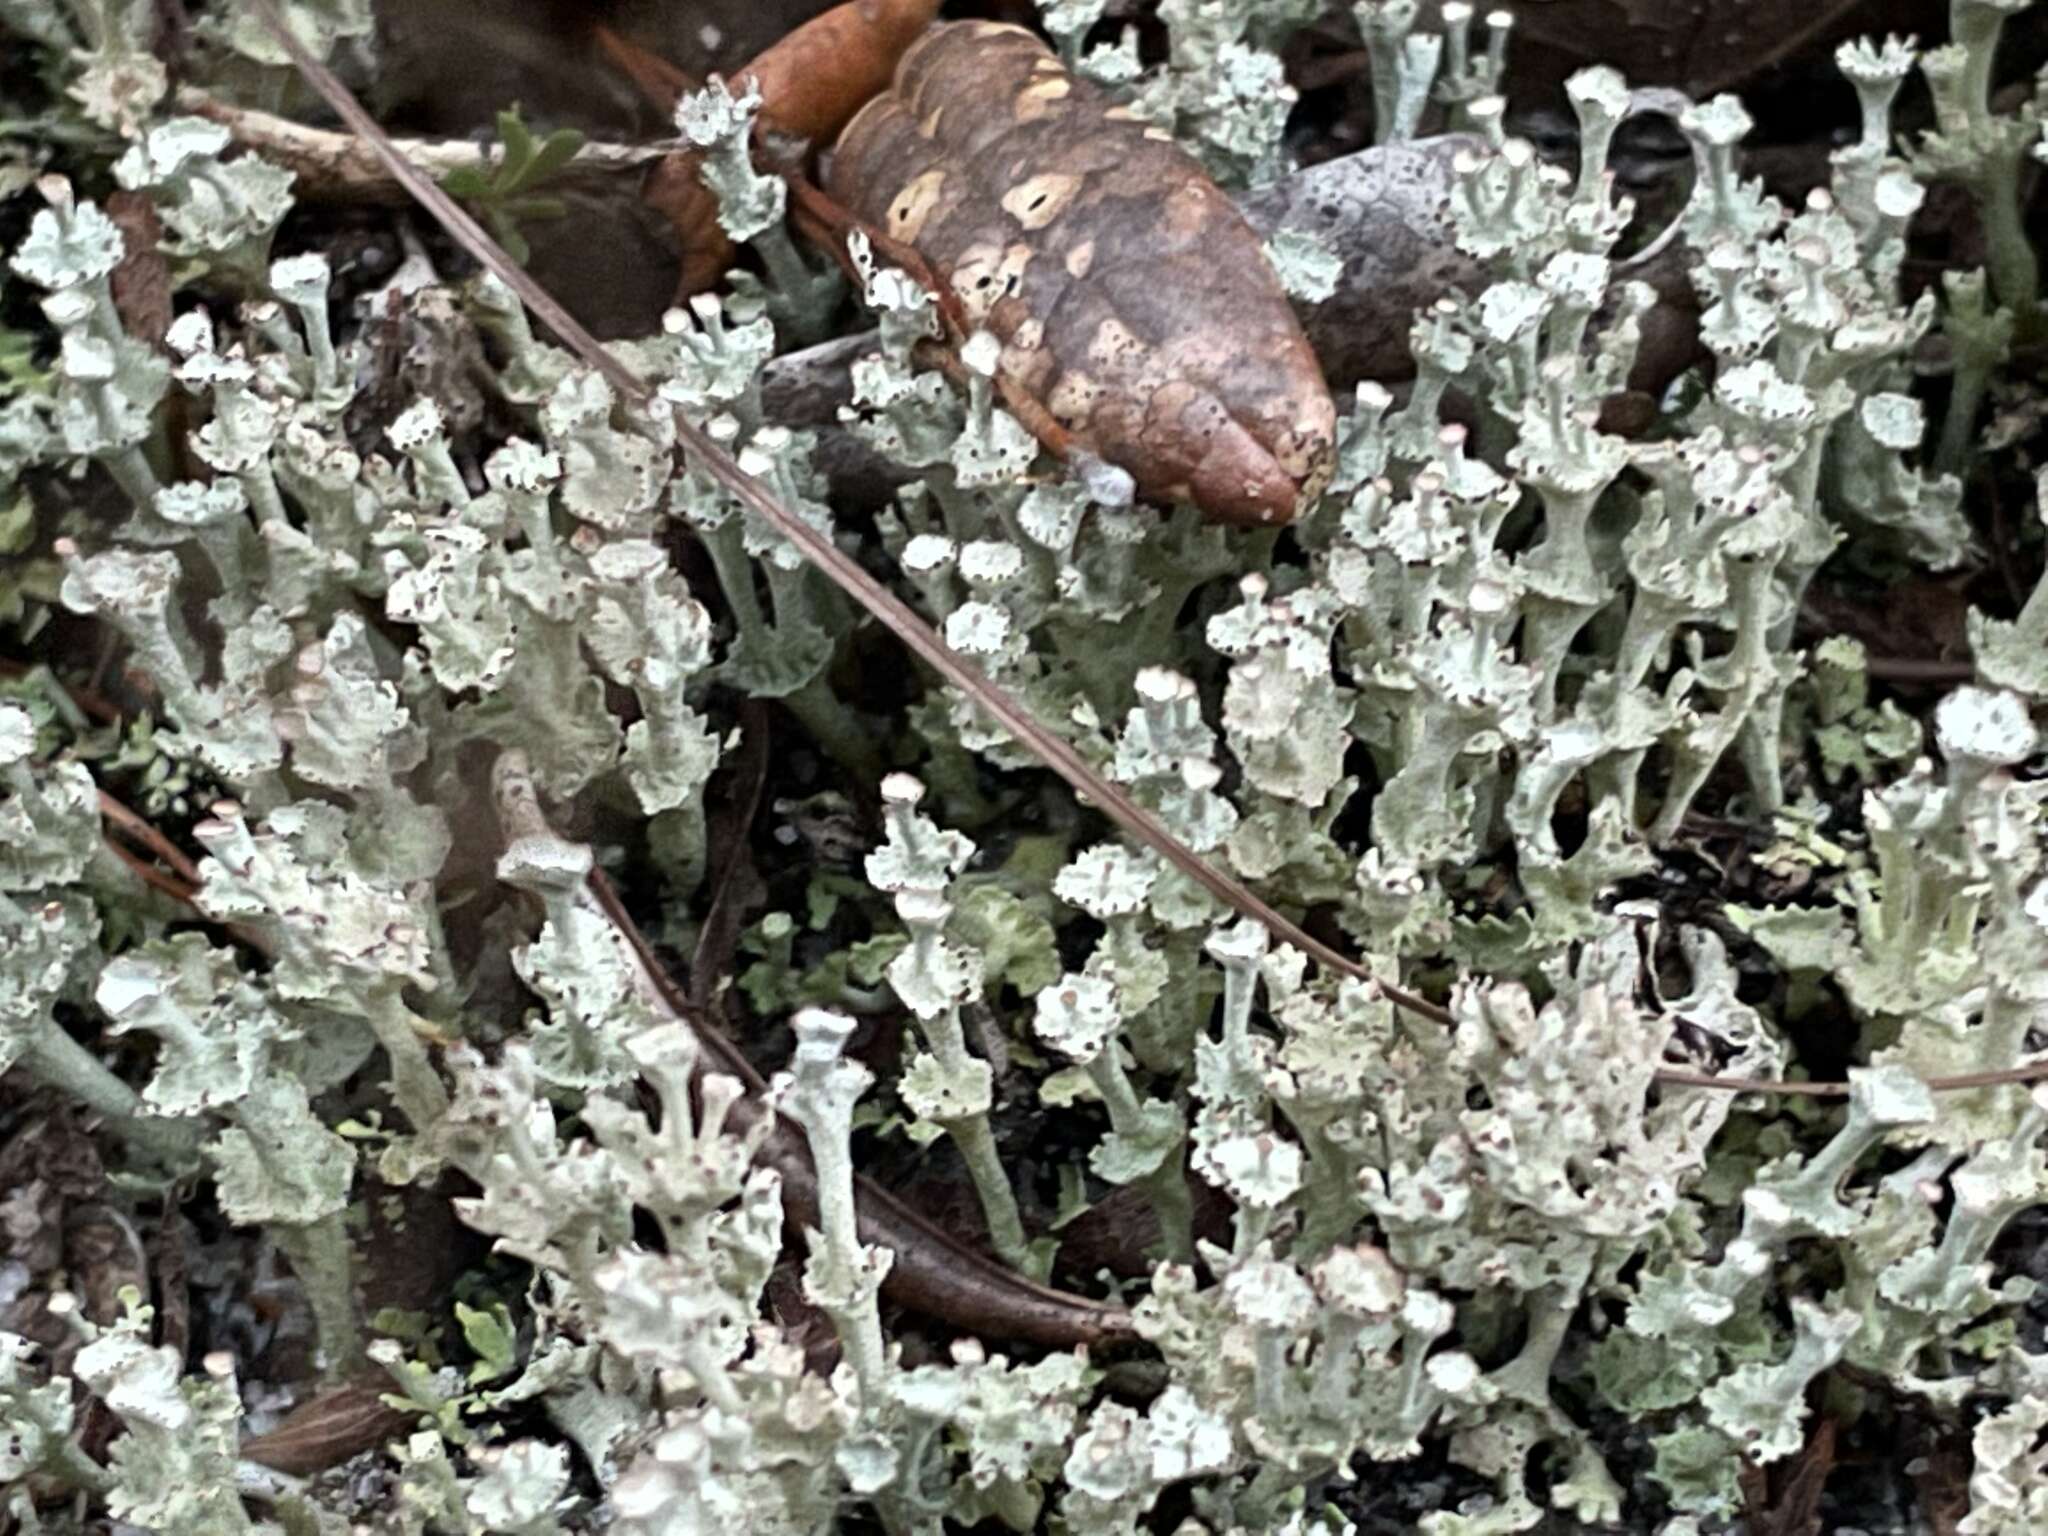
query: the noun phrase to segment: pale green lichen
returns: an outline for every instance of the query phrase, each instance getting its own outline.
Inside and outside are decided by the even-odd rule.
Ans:
[[[1498,92],[1508,21],[1451,3],[1430,35],[1409,3],[1360,4],[1382,140],[1463,125],[1450,204],[1461,248],[1491,279],[1414,317],[1412,388],[1355,392],[1331,489],[1286,533],[1238,534],[1137,506],[1115,472],[1060,473],[996,395],[997,339],[969,337],[957,393],[913,356],[938,329],[928,295],[853,242],[879,341],[854,361],[846,428],[911,480],[869,526],[836,502],[816,436],[769,419],[763,368],[837,302],[782,228],[783,186],[748,157],[756,101],[708,90],[680,110],[728,229],[768,268],[617,348],[656,383],[662,408],[640,407],[535,333],[495,279],[388,298],[470,315],[496,346],[489,430],[432,395],[378,404],[321,255],[275,251],[287,179],[203,120],[161,116],[136,6],[6,3],[96,124],[129,140],[96,167],[156,204],[182,271],[167,356],[125,334],[110,286],[125,240],[101,208],[49,177],[10,261],[48,322],[31,390],[0,409],[0,474],[63,509],[64,539],[0,611],[26,637],[56,602],[116,638],[153,711],[117,756],[27,679],[0,688],[0,1063],[91,1108],[139,1181],[210,1171],[213,1209],[277,1243],[312,1300],[327,1365],[377,1364],[414,1427],[393,1453],[395,1531],[824,1531],[851,1509],[906,1534],[992,1520],[1019,1531],[1136,1532],[1185,1499],[1184,1536],[1328,1531],[1353,1479],[1395,1487],[1428,1447],[1466,1481],[1413,1518],[1431,1536],[1668,1521],[1671,1536],[1726,1528],[1742,1469],[1798,1456],[1820,1382],[1869,1381],[1939,1417],[1974,1414],[1971,1536],[2032,1530],[2046,1385],[2015,1324],[2029,1289],[1998,1241],[2048,1198],[2048,1100],[2010,1083],[1935,1096],[1926,1080],[2022,1063],[2048,1024],[2048,798],[2036,769],[2048,700],[2048,580],[1968,622],[1978,678],[1915,717],[1878,692],[1878,657],[1795,624],[1816,582],[1964,569],[1980,559],[1961,488],[1983,451],[1978,418],[2040,320],[2015,189],[2042,111],[1989,109],[2003,4],[1958,0],[1955,44],[1926,57],[1936,129],[1898,147],[1891,110],[1917,59],[1904,43],[1845,47],[1862,130],[1833,154],[1830,190],[1788,209],[1741,173],[1748,113],[1724,95],[1682,113],[1699,174],[1682,215],[1708,355],[1644,437],[1603,430],[1656,300],[1617,249],[1631,213],[1605,162],[1631,97],[1610,69],[1575,75],[1576,177],[1510,135]],[[1127,1290],[1149,1361],[1111,1396],[1085,1350],[1014,1360],[972,1340],[918,1353],[878,1293],[896,1258],[861,1231],[853,1170],[874,1132],[961,1162],[999,1258],[1041,1277],[1054,1256],[1015,1137],[1032,1116],[1060,1117],[1062,1220],[1130,1185],[1154,1262]],[[586,882],[644,854],[668,904],[661,942],[695,949],[736,693],[783,703],[779,744],[802,738],[855,784],[763,813],[816,856],[738,939],[738,992],[797,1037],[772,1096],[808,1143],[818,1192],[801,1285],[842,1353],[823,1371],[767,1302],[784,1229],[780,1143],[651,982]],[[95,1326],[62,1303],[83,1344],[71,1368],[121,1424],[104,1467],[82,1452],[69,1382],[0,1335],[0,1476],[40,1475],[166,1532],[339,1529],[325,1492],[237,1478],[234,1371],[149,1344],[144,1312]],[[856,675],[890,653],[772,526],[677,454],[672,407],[921,608],[944,636],[1179,838],[1285,911],[1350,935],[1375,972],[1448,1000],[1448,1029],[1318,968],[1152,852],[1118,843],[970,698],[919,678],[887,719]],[[1160,62],[1091,39],[1104,5],[1045,6],[1063,54],[1239,184],[1289,168],[1279,46],[1314,8],[1172,0]],[[462,1175],[455,1211],[524,1276],[525,1295],[457,1311],[473,1367],[415,1339],[359,1344],[348,1226],[366,1165],[394,1183]],[[197,817],[199,932],[147,893],[99,836],[103,764]],[[1988,266],[1907,300],[1904,235],[1931,179],[1960,181],[1985,218]],[[1818,1019],[1847,1070],[1847,1101],[1801,1107],[1658,1079],[1672,1065],[1769,1080],[1801,1069]],[[1745,831],[1772,895],[1657,904],[1722,825]],[[849,1054],[858,1015],[902,1020],[910,1049],[886,1081]],[[360,5],[288,7],[321,48],[366,46]],[[1279,235],[1275,265],[1310,300],[1338,277],[1316,242]],[[1933,425],[1914,384],[1938,326],[1955,367]],[[199,41],[276,63],[236,11]],[[497,842],[476,788],[497,761]],[[70,1524],[16,1495],[24,1530]],[[827,836],[873,790],[880,817]]]

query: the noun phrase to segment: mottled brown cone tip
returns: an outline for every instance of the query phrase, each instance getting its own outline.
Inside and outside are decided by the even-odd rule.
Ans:
[[[1035,35],[1017,26],[971,20],[932,27],[903,55],[890,90],[872,100],[841,133],[828,174],[830,193],[865,220],[915,247],[958,295],[967,316],[1005,343],[1000,365],[1086,447],[1130,472],[1147,497],[1194,503],[1213,519],[1247,525],[1284,523],[1327,482],[1334,454],[1335,409],[1318,364],[1253,230],[1190,154],[1066,69]]]

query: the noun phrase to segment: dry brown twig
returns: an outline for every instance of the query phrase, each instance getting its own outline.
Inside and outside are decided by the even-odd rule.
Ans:
[[[271,1431],[243,1440],[238,1452],[242,1458],[293,1476],[310,1476],[409,1432],[419,1415],[394,1408],[385,1401],[392,1383],[381,1372],[325,1389],[295,1408]]]
[[[679,444],[711,478],[756,514],[948,683],[965,693],[1041,761],[1133,838],[1153,850],[1222,903],[1265,927],[1275,941],[1291,945],[1327,969],[1372,986],[1403,1010],[1441,1024],[1454,1022],[1448,1009],[1385,981],[1281,914],[1244,885],[1190,851],[1155,816],[1097,773],[1073,747],[1046,729],[1025,708],[944,643],[924,620],[848,555],[782,504],[772,491],[741,468],[731,454],[678,411],[673,422]],[[308,83],[367,144],[452,239],[516,293],[534,315],[626,399],[645,409],[659,404],[646,382],[600,345],[563,305],[510,260],[485,231],[417,167],[407,161],[343,83],[308,53],[282,24],[273,0],[248,0]],[[1845,1083],[1779,1083],[1727,1078],[1685,1069],[1663,1069],[1656,1079],[1670,1086],[1750,1093],[1838,1095],[1849,1091]],[[2033,1081],[2048,1076],[2048,1060],[1989,1074],[1929,1082],[1939,1092]]]
[[[187,85],[177,91],[177,107],[225,126],[239,145],[255,151],[295,174],[294,194],[314,200],[404,206],[414,200],[402,182],[359,135],[312,127],[264,112],[231,105]],[[633,144],[586,141],[556,173],[556,184],[607,181],[642,174],[686,146],[673,139]],[[469,140],[391,140],[403,158],[437,181],[457,169],[489,169],[498,151]]]
[[[192,905],[194,890],[135,852],[108,837],[107,849],[144,884],[185,905]]]
[[[122,836],[162,861],[189,890],[196,890],[201,882],[199,870],[192,860],[152,823],[103,788],[99,793],[100,814]]]
[[[1865,660],[1865,672],[1875,681],[1955,686],[1973,682],[1977,674],[1973,660],[1871,656]]]

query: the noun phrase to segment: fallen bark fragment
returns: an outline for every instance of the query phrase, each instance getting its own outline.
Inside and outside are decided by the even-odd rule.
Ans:
[[[1286,230],[1314,235],[1343,262],[1334,291],[1322,302],[1297,301],[1295,308],[1331,388],[1341,394],[1360,381],[1400,379],[1413,373],[1408,334],[1416,316],[1452,291],[1477,292],[1488,280],[1482,265],[1458,249],[1450,203],[1453,158],[1478,142],[1465,135],[1449,135],[1366,150],[1312,166],[1242,196],[1239,209],[1263,240]]]

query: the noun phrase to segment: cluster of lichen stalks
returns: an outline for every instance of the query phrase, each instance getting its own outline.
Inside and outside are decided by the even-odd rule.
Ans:
[[[1285,535],[1094,503],[997,403],[988,345],[964,347],[965,397],[912,362],[931,299],[898,271],[866,261],[878,345],[855,364],[850,429],[911,480],[866,552],[982,669],[1186,845],[1285,910],[1327,907],[1380,975],[1454,981],[1448,1030],[1401,1016],[1371,986],[1326,974],[1062,796],[1015,799],[1034,761],[968,697],[934,687],[885,731],[833,682],[858,629],[848,601],[750,508],[673,454],[678,409],[818,529],[833,527],[810,436],[768,420],[760,383],[783,321],[823,293],[789,252],[620,353],[660,391],[644,408],[541,340],[495,280],[397,290],[400,306],[467,312],[502,357],[492,388],[523,434],[488,444],[422,397],[369,453],[347,433],[360,345],[336,341],[325,260],[271,252],[289,181],[206,122],[160,114],[162,83],[117,5],[90,32],[13,0],[71,74],[79,113],[127,140],[112,176],[152,200],[187,287],[162,353],[126,334],[110,293],[125,241],[105,212],[53,178],[10,269],[39,293],[50,359],[0,410],[0,508],[61,524],[56,579],[6,576],[8,612],[95,614],[154,688],[160,718],[138,747],[158,808],[195,816],[197,931],[102,844],[91,750],[61,694],[29,677],[0,700],[0,1061],[87,1104],[141,1185],[204,1172],[221,1215],[274,1241],[303,1284],[330,1371],[373,1361],[412,1420],[387,1508],[236,1461],[245,1410],[226,1356],[189,1376],[141,1308],[94,1323],[64,1296],[66,1374],[0,1334],[1,1472],[23,1530],[81,1530],[67,1486],[144,1529],[451,1532],[825,1530],[853,1503],[894,1532],[988,1519],[1085,1535],[1140,1530],[1167,1489],[1189,1487],[1185,1533],[1343,1530],[1341,1487],[1442,1445],[1479,1494],[1416,1478],[1409,1511],[1434,1536],[1525,1530],[1549,1518],[1718,1529],[1738,1508],[1738,1472],[1800,1451],[1811,1385],[1839,1362],[1954,1423],[1980,1410],[1968,1536],[2026,1532],[2041,1522],[2048,1360],[2022,1351],[1993,1241],[2048,1192],[2048,1107],[2012,1085],[1934,1099],[1928,1079],[2017,1063],[2048,1016],[2048,841],[2033,757],[2048,696],[2048,581],[2009,620],[1972,616],[1977,677],[1921,721],[1875,702],[1857,646],[1796,644],[1799,601],[1830,559],[1947,570],[1973,558],[1959,503],[1983,401],[2040,310],[2015,190],[2041,114],[1988,111],[2002,4],[1957,0],[1953,46],[1844,48],[1865,117],[1825,193],[1787,210],[1735,171],[1747,118],[1727,97],[1686,112],[1698,183],[1683,216],[1712,360],[1643,441],[1599,430],[1654,298],[1611,253],[1629,222],[1604,163],[1629,97],[1609,70],[1574,77],[1582,162],[1574,179],[1502,129],[1499,39],[1475,48],[1466,7],[1425,38],[1399,0],[1359,7],[1391,138],[1435,96],[1473,134],[1449,190],[1461,244],[1496,280],[1417,319],[1407,400],[1364,386],[1342,420],[1335,483]],[[658,999],[585,883],[598,854],[551,831],[541,806],[630,803],[675,912],[705,880],[705,785],[732,744],[713,686],[783,702],[822,751],[878,783],[886,829],[859,877],[834,867],[744,935],[743,993],[797,1037],[772,1097],[809,1140],[817,1185],[802,1286],[840,1344],[829,1374],[763,1314],[784,1225],[779,1174],[754,1159],[769,1128]],[[907,1364],[877,1301],[893,1256],[859,1236],[851,1165],[855,1123],[953,1147],[1007,1263],[1049,1272],[991,1115],[1001,1093],[1102,1129],[1060,1212],[1130,1184],[1157,1218],[1158,1264],[1128,1298],[1150,1370],[1138,1392],[1080,1349],[1016,1360],[963,1341],[945,1363]],[[1100,4],[1045,7],[1064,54],[1240,182],[1284,165],[1273,46],[1314,7],[1168,0],[1169,63],[1142,71],[1133,47],[1083,49]],[[348,1219],[367,1161],[393,1185],[466,1174],[459,1215],[532,1270],[517,1310],[465,1312],[466,1371],[356,1323]],[[442,874],[479,749],[498,759],[505,887],[546,912],[512,962],[538,1004],[526,1018],[484,1017],[445,937]],[[1712,928],[1622,898],[1706,800],[1770,833],[1763,861],[1808,872],[1800,905],[1727,909]],[[1846,1107],[1805,1113],[1654,1080],[1676,1051],[1738,1077],[1782,1074],[1790,1025],[1833,990],[1858,1028]],[[1909,304],[1899,284],[1906,226],[1934,178],[1962,181],[1983,213],[1990,263]],[[779,239],[780,185],[749,162],[747,108],[714,90],[683,105],[737,239]],[[883,1087],[843,1052],[856,1014],[902,1010],[915,1032],[901,1075]],[[1931,432],[1910,389],[1912,349],[1938,324],[1956,361],[1946,418]],[[1775,1016],[1748,1000],[1720,933],[1741,930],[1788,980]],[[1897,153],[1889,104],[1916,66],[1932,88],[1938,130]],[[659,542],[669,519],[700,540],[719,589],[716,621]],[[123,1426],[102,1466],[76,1440],[76,1390],[97,1394]],[[376,1116],[341,1119],[335,1091],[377,1060],[389,1086]],[[1196,1236],[1194,1181],[1228,1196],[1228,1244]],[[354,6],[298,5],[308,37],[361,33]],[[59,1022],[84,1015],[152,1049],[101,1053]],[[262,35],[224,26],[202,46],[274,62]],[[1471,430],[1439,419],[1453,385],[1479,405]]]

